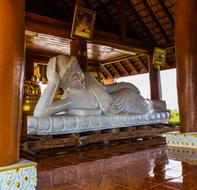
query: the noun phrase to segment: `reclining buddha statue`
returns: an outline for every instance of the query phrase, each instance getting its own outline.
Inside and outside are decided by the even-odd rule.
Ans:
[[[47,71],[48,85],[38,103],[35,109],[34,114],[36,116],[48,116],[63,113],[77,115],[91,115],[106,114],[129,113],[137,113],[141,114],[144,113],[153,112],[153,107],[150,101],[147,100],[140,95],[140,91],[133,84],[127,83],[121,83],[110,85],[104,86],[101,84],[94,78],[87,73],[83,73],[75,57],[70,57],[65,55],[61,55],[50,59],[48,64]],[[58,87],[59,86],[65,91],[60,100],[53,101],[55,93]]]
[[[148,100],[141,96],[140,92],[136,86],[132,84],[124,82],[105,86],[100,83],[93,77],[88,74],[83,72],[80,67],[76,58],[72,56],[60,55],[50,59],[47,68],[47,72],[48,84],[44,92],[40,98],[34,110],[34,118],[33,117],[29,119],[30,132],[36,128],[40,130],[40,120],[33,123],[32,119],[40,118],[46,125],[46,120],[49,121],[49,125],[57,125],[58,122],[65,126],[67,121],[78,118],[77,122],[83,119],[83,124],[89,120],[88,126],[92,122],[97,120],[101,121],[103,119],[108,122],[108,126],[116,116],[121,117],[133,115],[150,115],[155,112],[166,112],[165,105],[161,102],[156,104],[149,100]],[[60,100],[54,100],[55,93],[59,86],[62,88],[64,92]],[[64,121],[59,121],[61,117]],[[54,121],[50,121],[52,117]],[[72,125],[76,124],[76,120]],[[100,126],[103,124],[97,124]],[[124,124],[128,126],[130,124]],[[81,123],[79,127],[81,127]]]

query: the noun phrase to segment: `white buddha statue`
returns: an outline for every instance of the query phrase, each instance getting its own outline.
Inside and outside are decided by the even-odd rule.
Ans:
[[[101,84],[94,78],[87,73],[83,73],[80,67],[76,58],[71,56],[64,55],[60,55],[50,59],[47,68],[47,72],[48,84],[43,94],[40,98],[35,109],[34,114],[35,117],[50,116],[64,114],[76,115],[85,116],[89,115],[124,114],[143,114],[155,112],[154,111],[151,101],[147,100],[140,95],[140,92],[137,87],[132,84],[128,83],[121,83],[110,85],[105,86]],[[64,90],[64,94],[62,96],[60,100],[54,100],[55,93],[59,86]]]

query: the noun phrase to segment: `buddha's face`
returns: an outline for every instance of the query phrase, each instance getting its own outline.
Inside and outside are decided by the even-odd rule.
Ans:
[[[71,75],[68,80],[70,80],[69,83],[69,85],[70,83],[69,88],[74,89],[81,89],[85,87],[85,77],[83,73],[78,71],[79,72],[71,73]]]
[[[73,89],[81,89],[85,87],[85,77],[82,70],[81,69],[78,63],[76,58],[74,57],[72,57],[68,60],[64,60],[66,61],[61,62],[61,64],[58,64],[58,71],[60,78],[60,87],[65,90],[64,91],[68,89],[68,88]],[[69,68],[68,66],[69,64]]]

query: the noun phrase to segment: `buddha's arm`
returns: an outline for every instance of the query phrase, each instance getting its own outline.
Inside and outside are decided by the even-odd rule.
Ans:
[[[56,58],[52,58],[49,62],[47,68],[47,72],[48,84],[43,94],[40,98],[38,102],[34,111],[34,116],[38,117],[43,116],[48,116],[65,110],[68,104],[66,100],[53,101],[55,94],[60,82],[60,78],[57,72],[56,71]]]
[[[64,111],[69,108],[70,103],[69,98],[65,95],[64,94],[64,99],[57,100],[53,101],[55,94],[56,91],[58,87],[58,83],[49,83],[40,99],[39,100],[34,111],[34,116],[38,117],[43,116],[48,116],[53,115],[60,112]]]
[[[45,90],[43,94],[40,98],[35,108],[34,112],[34,116],[38,117],[41,116],[45,116],[47,115],[47,111],[52,104],[54,96],[55,96],[55,93],[58,87],[59,83],[55,82],[49,82],[49,83]]]
[[[45,115],[47,115],[47,116],[56,114],[60,112],[65,111],[67,110],[70,104],[70,102],[66,99],[59,99],[61,100],[57,100],[52,103],[45,111]]]

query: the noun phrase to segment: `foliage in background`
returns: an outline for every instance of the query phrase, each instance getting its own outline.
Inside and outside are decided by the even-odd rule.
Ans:
[[[178,110],[171,110],[170,114],[170,118],[169,123],[172,124],[179,124],[180,122],[180,118]]]

